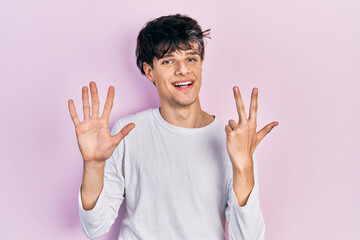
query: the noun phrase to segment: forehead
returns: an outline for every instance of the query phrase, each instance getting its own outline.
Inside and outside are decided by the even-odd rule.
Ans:
[[[160,46],[159,49],[159,59],[167,57],[171,55],[177,54],[196,55],[194,54],[200,55],[198,44],[195,42],[189,42],[185,44],[180,44],[177,46],[168,46],[170,45],[164,46]]]

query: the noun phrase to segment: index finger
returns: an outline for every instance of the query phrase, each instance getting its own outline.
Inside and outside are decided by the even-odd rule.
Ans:
[[[246,123],[247,119],[245,109],[241,96],[239,89],[236,85],[233,89],[235,101],[236,102],[236,106],[239,117],[239,124]]]
[[[105,117],[107,119],[109,119],[111,110],[113,105],[114,94],[115,90],[113,86],[110,86],[108,90],[107,97],[104,108],[102,116],[102,118]]]
[[[249,112],[249,120],[253,120],[257,121],[256,120],[258,105],[258,101],[257,103],[258,97],[258,90],[259,89],[255,88],[252,90],[251,101]]]

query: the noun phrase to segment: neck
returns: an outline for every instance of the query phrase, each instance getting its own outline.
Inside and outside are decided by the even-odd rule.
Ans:
[[[164,120],[171,124],[175,126],[187,128],[199,128],[204,127],[210,124],[214,119],[214,117],[205,112],[201,109],[200,102],[198,101],[188,106],[180,106],[176,107],[164,105],[160,107],[160,113]]]

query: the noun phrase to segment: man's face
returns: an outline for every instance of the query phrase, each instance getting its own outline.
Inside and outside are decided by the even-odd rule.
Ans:
[[[148,64],[144,63],[144,71],[149,80],[155,82],[162,106],[167,105],[171,107],[184,107],[189,106],[197,102],[202,80],[202,64],[203,62],[197,49],[196,45],[193,45],[193,49],[185,50],[178,50],[165,54],[163,58],[159,59],[155,57],[153,61],[153,69]]]

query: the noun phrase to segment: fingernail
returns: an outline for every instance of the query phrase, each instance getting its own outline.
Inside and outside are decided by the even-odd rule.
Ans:
[[[256,88],[254,88],[254,92],[255,94],[258,93],[258,89]]]
[[[238,87],[236,86],[235,85],[234,90],[237,94],[239,91]]]

